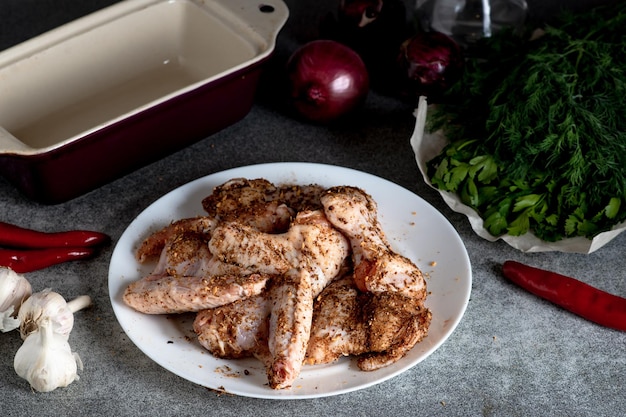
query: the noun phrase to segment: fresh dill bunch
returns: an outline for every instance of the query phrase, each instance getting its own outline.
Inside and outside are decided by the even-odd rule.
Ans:
[[[485,221],[486,227],[495,235],[506,233],[520,235],[531,229],[540,238],[551,241],[578,235],[591,237],[626,219],[626,100],[626,3],[598,8],[587,14],[566,13],[554,24],[546,27],[538,39],[527,41],[509,32],[503,32],[485,40],[481,46],[482,55],[468,60],[464,76],[448,93],[446,101],[429,114],[427,129],[432,130],[442,129],[452,143],[430,163],[430,175],[434,186],[459,193],[463,201],[476,209]]]
[[[548,28],[545,35],[540,38],[490,97],[488,104],[491,110],[485,121],[486,136],[485,141],[499,160],[507,163],[507,173],[515,178],[523,178],[529,170],[547,170],[573,187],[572,193],[586,192],[592,204],[608,195],[623,194],[626,189],[626,108],[626,62],[623,44],[597,40],[588,34],[584,39],[573,38],[570,34],[559,28]],[[626,18],[620,18],[626,26]]]

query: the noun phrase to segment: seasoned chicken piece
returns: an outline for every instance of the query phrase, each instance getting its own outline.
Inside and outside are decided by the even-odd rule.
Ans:
[[[321,206],[320,197],[326,188],[316,184],[310,184],[308,185],[282,185],[278,187],[278,200],[282,201],[296,212],[321,210]]]
[[[407,297],[398,292],[364,293],[358,290],[350,277],[332,282],[315,301],[311,334],[308,344],[306,359],[307,364],[331,363],[342,356],[358,355],[357,364],[361,370],[371,371],[390,365],[404,356],[417,343],[426,337],[432,314],[423,305],[421,300]]]
[[[183,232],[183,233],[173,236],[165,243],[158,261],[150,275],[155,276],[169,275],[172,276],[199,276],[220,274],[225,273],[226,266],[219,262],[209,251],[207,235],[189,232]]]
[[[300,373],[303,364],[310,333],[313,308],[313,300],[308,272],[294,270],[284,276],[273,279],[266,290],[255,296],[239,300],[227,305],[199,312],[194,322],[194,330],[198,335],[199,343],[218,358],[238,358],[254,356],[264,363],[267,373],[269,386],[275,389],[288,388]]]
[[[323,189],[319,186],[287,186],[280,188],[263,179],[249,180],[241,178],[236,178],[228,181],[214,189],[212,194],[203,199],[202,206],[209,215],[177,220],[146,238],[137,250],[136,257],[142,263],[159,256],[166,242],[183,233],[190,232],[202,234],[209,236],[216,225],[220,222],[238,222],[268,233],[277,233],[286,231],[295,213],[290,205],[294,206],[297,211],[301,211],[305,207],[313,206],[320,207],[319,197]]]
[[[281,275],[293,269],[307,269],[311,275],[312,294],[316,295],[339,273],[349,255],[350,245],[347,239],[329,223],[321,211],[307,211],[298,213],[287,232],[280,234],[263,233],[249,226],[237,223],[225,223],[216,227],[209,242],[209,251],[221,262],[231,265],[240,266],[258,273]]]
[[[431,313],[423,304],[422,300],[406,296],[398,292],[385,292],[383,293],[372,293],[371,297],[365,305],[364,309],[368,330],[369,352],[365,353],[358,359],[357,363],[360,369],[366,371],[372,371],[390,365],[403,357],[419,342],[427,335],[431,319]]]
[[[197,314],[192,327],[198,336],[199,343],[216,357],[228,359],[255,356],[268,366],[271,362],[268,346],[268,319],[270,312],[270,304],[267,290],[248,298],[238,300],[226,305],[201,311]]]
[[[342,280],[332,284],[324,290],[316,302],[314,317],[307,355],[307,360],[312,363],[324,363],[334,360],[343,355],[360,355],[358,366],[363,370],[375,370],[393,363],[404,356],[414,345],[425,337],[430,323],[430,311],[423,306],[426,295],[426,284],[421,271],[413,262],[392,250],[379,223],[376,203],[365,191],[354,187],[343,186],[330,188],[322,195],[321,200],[326,216],[331,223],[348,237],[351,245],[354,268],[352,282]]]
[[[273,282],[269,292],[270,302],[269,338],[268,345],[272,360],[271,364],[267,368],[268,379],[270,387],[276,389],[289,388],[299,375],[303,364],[309,339],[313,312],[313,298],[310,272],[305,269],[296,269],[289,272],[279,279]]]
[[[123,297],[125,303],[139,312],[150,314],[171,314],[189,312],[195,312],[224,305],[256,295],[262,292],[271,276],[259,274],[251,274],[246,276],[238,275],[219,275],[206,278],[201,276],[151,276],[132,283],[126,288]]]
[[[409,297],[423,299],[426,295],[426,284],[421,271],[412,261],[392,250],[381,227],[377,217],[377,206],[374,200],[364,191],[355,187],[341,186],[328,189],[322,196],[321,200],[327,219],[348,237],[351,244],[354,267],[354,278],[360,290],[376,292],[399,292]]]
[[[245,216],[250,209],[261,203],[277,200],[272,196],[276,194],[277,189],[275,185],[264,179],[233,178],[214,188],[211,194],[206,197],[202,200],[202,206],[207,213],[211,216],[218,217],[226,221],[232,221],[237,219],[242,212]]]
[[[137,311],[149,314],[167,314],[197,311],[229,303],[235,300],[251,296],[259,293],[271,277],[266,274],[256,274],[249,270],[220,262],[208,251],[207,234],[185,231],[177,235],[170,236],[162,250],[158,263],[149,275],[129,284],[123,295],[124,302]]]
[[[201,216],[178,220],[150,235],[142,242],[136,253],[136,258],[142,263],[152,260],[159,256],[167,241],[172,239],[181,234],[191,232],[205,235],[209,237],[215,226],[221,221],[236,221],[264,232],[275,233],[287,230],[293,214],[292,210],[278,201],[263,202],[250,207],[239,208],[229,207],[232,211],[228,211],[224,207],[216,213],[210,216]]]
[[[158,276],[152,275],[131,283],[124,292],[123,298],[125,303],[141,313],[150,314],[169,314],[193,312],[220,306],[258,294],[264,289],[271,276],[264,274],[236,275],[218,275],[206,277],[200,276],[176,276],[168,275]]]
[[[307,349],[306,364],[330,363],[342,356],[364,353],[367,349],[367,326],[362,309],[366,296],[357,289],[351,277],[344,277],[329,284],[315,300],[311,333]]]
[[[257,271],[250,268],[224,264],[211,255],[207,244],[215,227],[222,221],[236,221],[256,230],[269,233],[276,233],[285,229],[290,223],[293,211],[284,204],[276,200],[267,200],[265,190],[272,190],[274,197],[279,195],[278,189],[265,180],[232,180],[217,188],[215,193],[205,199],[206,208],[213,208],[209,215],[178,220],[154,233],[144,240],[136,252],[137,259],[143,263],[158,258],[158,262],[150,275],[129,286],[125,292],[124,299],[127,304],[139,311],[155,314],[198,310],[224,304],[239,298],[255,294],[264,287],[267,277],[259,280],[256,275],[247,281],[245,277]],[[235,199],[235,190],[240,190]],[[234,274],[241,275],[236,280]],[[198,296],[193,295],[197,289]]]
[[[164,248],[167,242],[172,240],[178,236],[185,233],[192,233],[210,236],[211,232],[218,222],[214,217],[200,216],[198,217],[178,220],[163,228],[147,237],[136,251],[136,257],[139,262],[143,263],[147,261],[153,260],[161,255]]]
[[[306,352],[312,318],[313,300],[340,272],[349,253],[349,243],[343,235],[330,225],[321,211],[307,211],[298,213],[287,232],[280,234],[269,234],[260,232],[248,226],[232,223],[223,224],[215,228],[209,246],[211,253],[223,263],[251,268],[260,273],[270,273],[282,276],[272,280],[268,294],[270,305],[268,345],[272,360],[267,366],[269,384],[274,388],[285,388],[291,385],[300,372]]]
[[[270,202],[291,211],[292,216],[301,211],[316,210],[321,208],[319,198],[324,188],[318,185],[288,185],[278,186],[264,179],[256,179],[234,178],[215,188],[212,193],[202,201],[202,206],[209,215],[217,217],[224,221],[235,221],[242,222],[242,217],[253,218],[258,214],[263,212],[263,206]],[[289,224],[276,221],[275,232],[285,231]],[[256,227],[257,229],[270,232],[267,227]]]

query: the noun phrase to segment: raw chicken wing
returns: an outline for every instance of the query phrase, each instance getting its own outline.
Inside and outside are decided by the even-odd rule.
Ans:
[[[276,197],[280,194],[272,184],[264,180],[231,180],[216,188],[214,193],[203,201],[203,206],[210,215],[178,220],[154,233],[144,240],[136,252],[137,259],[142,263],[159,258],[151,274],[128,286],[123,296],[126,303],[138,311],[153,314],[158,314],[193,311],[219,306],[260,292],[269,278],[267,274],[256,274],[254,269],[222,263],[209,252],[208,243],[215,228],[223,221],[235,221],[260,232],[277,233],[289,225],[294,211],[278,200],[270,200],[268,195]]]
[[[209,247],[212,254],[223,263],[251,267],[260,273],[279,274],[281,278],[274,278],[270,285],[268,295],[270,307],[268,334],[268,346],[272,361],[267,366],[268,379],[271,387],[279,389],[289,387],[300,373],[309,339],[313,310],[313,300],[337,275],[341,271],[349,252],[349,243],[343,235],[329,224],[322,211],[299,212],[287,232],[280,234],[269,234],[260,232],[248,226],[232,223],[218,226],[214,231]]]
[[[135,256],[140,263],[144,263],[155,259],[161,256],[163,249],[168,241],[171,241],[183,233],[191,233],[209,236],[211,232],[218,222],[214,217],[200,216],[198,217],[178,220],[150,235],[143,241],[137,250]]]
[[[342,356],[364,353],[367,349],[367,330],[362,309],[366,296],[357,289],[351,277],[345,277],[330,283],[315,300],[311,333],[307,349],[306,364],[330,363]]]
[[[407,297],[397,292],[365,293],[357,289],[351,278],[346,278],[330,283],[315,301],[312,328],[307,350],[306,364],[331,363],[342,356],[355,355],[359,356],[357,364],[361,370],[371,371],[390,365],[404,356],[414,345],[425,337],[431,320],[431,314],[419,300]]]
[[[266,290],[259,294],[245,299],[238,300],[226,305],[201,311],[197,314],[192,327],[198,336],[199,343],[216,357],[228,359],[255,356],[265,363],[269,365],[268,334],[268,319],[270,312],[270,305]]]
[[[243,275],[230,275],[217,275],[206,278],[201,276],[150,276],[130,284],[125,291],[123,297],[126,304],[138,311],[147,314],[172,314],[190,312],[196,312],[206,309],[220,306],[261,293],[272,276],[260,274]]]
[[[225,264],[243,267],[258,273],[275,274],[285,274],[293,269],[307,269],[311,275],[312,294],[317,295],[336,276],[344,265],[350,250],[350,244],[344,236],[330,224],[322,212],[318,210],[299,212],[287,232],[280,234],[265,233],[246,225],[238,223],[225,223],[216,227],[209,242],[209,249],[213,256]]]
[[[198,311],[226,304],[236,300],[260,293],[271,277],[266,274],[256,274],[238,267],[221,263],[209,252],[205,233],[182,232],[166,242],[158,262],[151,274],[131,283],[125,290],[123,297],[125,303],[139,312],[150,314],[168,314]]]
[[[300,373],[304,360],[309,339],[313,312],[313,299],[310,274],[305,268],[291,271],[278,280],[274,280],[270,288],[270,308],[268,346],[272,360],[267,369],[269,386],[275,389],[289,388]]]
[[[270,233],[286,232],[292,217],[298,212],[321,209],[319,198],[324,188],[318,185],[308,185],[304,186],[296,185],[277,186],[264,179],[255,179],[235,178],[215,188],[212,193],[202,201],[202,206],[209,215],[217,218],[224,222],[234,221],[247,224],[258,230]]]

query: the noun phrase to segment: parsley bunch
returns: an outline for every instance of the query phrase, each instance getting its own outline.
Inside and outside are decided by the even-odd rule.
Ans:
[[[429,130],[442,129],[451,142],[429,165],[429,176],[433,184],[440,189],[458,193],[465,204],[474,208],[484,220],[484,227],[494,235],[521,235],[531,231],[543,241],[556,241],[567,237],[582,236],[590,238],[626,220],[626,4],[621,3],[582,14],[565,14],[559,22],[545,28],[545,33],[538,39],[524,42],[520,37],[504,31],[481,44],[482,57],[468,59],[462,80],[447,93],[447,101],[428,117]]]

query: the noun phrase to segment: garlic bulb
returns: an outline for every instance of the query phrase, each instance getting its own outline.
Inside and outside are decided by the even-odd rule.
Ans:
[[[17,316],[20,322],[20,333],[24,342],[14,357],[14,367],[17,374],[28,381],[34,390],[42,392],[48,392],[60,387],[65,387],[78,378],[77,370],[82,368],[82,363],[78,355],[71,350],[68,340],[74,323],[73,313],[91,304],[91,298],[87,296],[81,296],[67,303],[60,294],[47,289],[31,295],[22,305]]]
[[[32,294],[21,306],[18,316],[20,323],[20,333],[23,340],[25,340],[29,334],[37,330],[41,323],[45,318],[49,318],[54,332],[65,337],[66,341],[72,329],[74,321],[73,313],[91,304],[91,300],[89,296],[81,296],[67,303],[61,295],[48,289],[42,291]]]
[[[30,333],[25,339],[23,344],[16,353],[14,360],[14,368],[17,374],[28,381],[33,389],[40,392],[48,392],[60,387],[65,387],[74,381],[79,379],[77,371],[82,369],[82,363],[78,355],[72,351],[66,337],[54,331],[54,324],[50,316],[45,316],[39,321],[37,329]]]
[[[19,326],[20,322],[18,318],[18,312],[23,301],[31,295],[32,289],[31,285],[24,276],[15,272],[11,269],[7,267],[0,267],[0,331],[5,332],[15,329]]]

